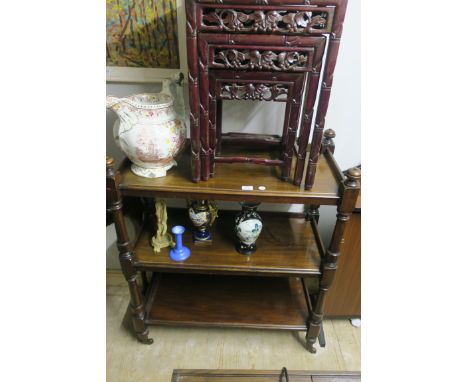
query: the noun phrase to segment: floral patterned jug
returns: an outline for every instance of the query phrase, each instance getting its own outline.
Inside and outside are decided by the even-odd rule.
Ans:
[[[116,112],[119,118],[114,125],[114,137],[118,145],[132,162],[131,170],[137,175],[150,178],[162,177],[166,175],[166,171],[176,164],[174,158],[184,145],[186,134],[184,122],[176,116],[173,106],[174,100],[169,91],[169,80],[163,82],[163,92],[156,94],[148,93],[138,94],[123,98],[119,98],[112,96],[106,96],[106,107]]]

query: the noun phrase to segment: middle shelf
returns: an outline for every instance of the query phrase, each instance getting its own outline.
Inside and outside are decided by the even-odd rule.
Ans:
[[[235,249],[234,219],[237,212],[220,210],[219,215],[212,227],[213,243],[209,246],[194,245],[192,241],[191,225],[186,209],[168,209],[168,231],[175,225],[182,225],[187,228],[183,238],[184,245],[190,248],[191,256],[183,262],[174,262],[169,257],[169,248],[164,248],[158,253],[154,253],[151,243],[151,239],[155,231],[155,227],[144,227],[136,241],[134,249],[134,265],[137,270],[165,272],[183,272],[200,273],[278,276],[308,276],[320,274],[320,255],[314,235],[309,222],[302,217],[293,217],[283,213],[259,212],[263,219],[263,230],[257,241],[257,251],[252,255],[248,256],[239,254]]]

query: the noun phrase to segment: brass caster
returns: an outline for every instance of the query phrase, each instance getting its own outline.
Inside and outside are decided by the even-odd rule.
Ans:
[[[309,352],[313,354],[314,354],[317,352],[316,348],[312,345],[314,345],[314,341],[310,340],[306,340],[306,347]]]
[[[140,340],[143,344],[149,345],[153,344],[154,340],[151,338],[146,338],[148,339]]]
[[[149,345],[153,344],[154,340],[152,338],[148,338],[148,332],[144,333],[146,334],[142,334],[138,333],[136,334],[138,339],[141,343]]]

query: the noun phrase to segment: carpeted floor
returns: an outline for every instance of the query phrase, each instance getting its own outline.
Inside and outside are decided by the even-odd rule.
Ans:
[[[360,370],[360,328],[353,327],[347,319],[324,320],[324,328],[327,344],[325,348],[318,347],[317,354],[313,355],[304,349],[304,332],[297,332],[243,329],[194,328],[161,326],[150,326],[150,336],[155,342],[151,345],[140,344],[131,334],[128,321],[125,317],[129,300],[127,285],[120,271],[108,269],[107,274],[107,380],[111,382],[146,381],[150,382],[170,381],[173,369],[280,369],[284,366],[291,370],[329,370],[352,371]]]

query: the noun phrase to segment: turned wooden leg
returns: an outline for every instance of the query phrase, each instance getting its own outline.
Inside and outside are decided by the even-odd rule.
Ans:
[[[330,243],[321,261],[321,275],[318,292],[315,296],[312,310],[308,325],[308,329],[306,335],[306,348],[313,353],[317,352],[314,345],[319,335],[322,323],[324,312],[324,306],[326,294],[332,284],[334,279],[341,246],[343,242],[344,234],[359,193],[360,187],[359,181],[360,177],[360,169],[354,168],[346,172],[347,179],[342,182],[341,187],[342,196],[340,204],[338,207],[337,219]]]
[[[145,323],[143,298],[142,297],[140,288],[137,282],[137,275],[133,265],[133,256],[129,248],[129,239],[122,210],[122,198],[119,190],[120,178],[119,172],[114,172],[113,167],[114,162],[112,158],[108,157],[106,161],[106,187],[111,192],[112,198],[112,203],[111,208],[114,219],[117,238],[117,245],[119,252],[119,258],[122,271],[128,284],[130,295],[130,304],[129,304],[132,322],[134,331],[138,339],[145,344],[149,344],[154,343],[152,339],[148,338],[148,329]]]
[[[332,284],[334,278],[337,265],[337,261],[340,253],[339,251],[344,234],[345,227],[352,213],[339,211],[337,215],[337,220],[330,244],[321,263],[321,270],[322,274],[319,285],[319,290],[315,297],[315,300],[313,304],[313,310],[308,324],[309,326],[306,335],[306,345],[308,350],[313,353],[317,352],[314,345],[317,340],[323,320],[325,296],[329,288]]]
[[[136,274],[132,269],[131,262],[132,262],[130,253],[126,252],[127,253],[121,253],[119,257],[122,269],[125,277],[127,281],[130,293],[130,310],[133,327],[135,334],[139,341],[145,344],[152,344],[154,340],[148,337],[149,332],[144,320],[144,306],[141,292],[136,279]]]
[[[327,288],[323,288],[321,287],[318,294],[316,301],[314,304],[313,311],[309,320],[308,325],[308,329],[306,335],[306,348],[312,353],[316,353],[316,349],[314,346],[318,338],[320,331],[323,319],[323,304]],[[330,275],[327,276],[330,277]]]

